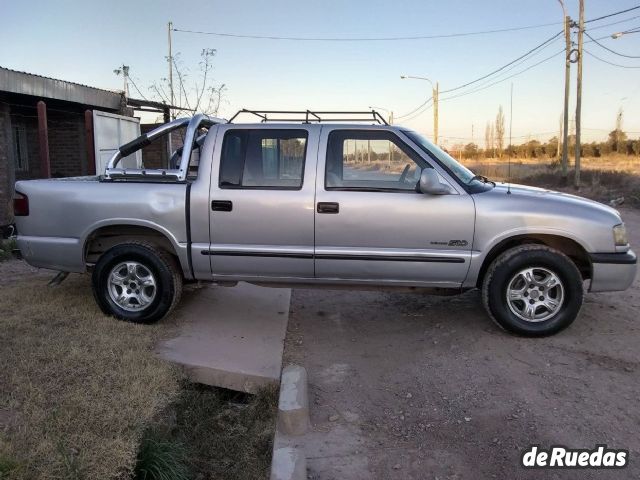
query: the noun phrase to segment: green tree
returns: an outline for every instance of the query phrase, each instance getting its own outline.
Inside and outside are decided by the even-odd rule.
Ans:
[[[464,146],[464,157],[467,159],[476,159],[478,156],[478,145],[474,143],[469,143]]]
[[[626,153],[626,147],[627,135],[624,131],[617,129],[610,131],[608,139],[609,150],[619,153]]]

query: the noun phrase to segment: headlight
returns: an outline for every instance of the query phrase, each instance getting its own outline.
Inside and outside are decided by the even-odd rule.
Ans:
[[[626,246],[628,243],[628,238],[626,228],[624,223],[613,227],[614,240],[616,246]]]

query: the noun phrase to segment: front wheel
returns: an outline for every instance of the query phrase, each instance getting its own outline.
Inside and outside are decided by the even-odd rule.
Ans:
[[[182,291],[182,278],[177,264],[172,256],[146,242],[132,242],[115,246],[101,256],[94,269],[92,279],[92,288],[95,299],[102,311],[117,318],[137,323],[151,323],[158,320],[168,314],[178,302]]]
[[[576,318],[582,305],[584,295],[581,275],[576,266],[566,255],[554,249],[540,245],[523,245],[508,250],[493,261],[484,278],[482,286],[482,297],[485,308],[493,320],[501,327],[511,332],[526,336],[544,336],[556,333],[569,326]]]

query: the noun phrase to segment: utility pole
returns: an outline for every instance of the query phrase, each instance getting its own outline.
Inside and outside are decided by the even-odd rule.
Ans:
[[[579,19],[578,42],[578,60],[576,106],[576,133],[575,156],[575,170],[574,187],[578,190],[580,187],[580,165],[581,143],[580,137],[581,133],[581,111],[582,89],[582,81],[583,49],[584,15],[584,0],[579,0]]]
[[[169,82],[170,96],[171,106],[175,105],[174,104],[174,99],[173,76],[173,67],[172,44],[172,23],[170,20],[168,23],[168,48],[169,56],[168,54],[169,72]],[[173,113],[171,117],[173,120]]]
[[[569,130],[568,126],[569,118],[569,107],[570,85],[571,44],[570,35],[571,21],[570,17],[566,14],[566,10],[563,2],[559,0],[564,12],[564,23],[565,45],[565,80],[563,117],[564,123],[562,145],[562,159],[561,163],[562,175],[562,181],[565,186],[568,182],[568,134]],[[560,136],[558,140],[560,143]]]
[[[438,113],[438,106],[439,98],[438,100],[439,92],[439,84],[436,80],[435,88],[433,88],[433,94],[432,92],[433,97],[434,107],[434,143],[437,147],[438,143],[438,120],[439,122]]]
[[[432,96],[434,111],[433,122],[434,120],[434,138],[433,143],[437,145],[438,141],[438,108],[439,84],[437,81],[434,86],[434,84],[429,78],[416,76],[401,75],[400,79],[414,79],[427,81],[431,84],[432,88]]]
[[[561,146],[563,141],[561,140],[563,136],[563,116],[561,113],[559,120],[559,130],[557,148],[556,157],[560,158],[561,150]]]

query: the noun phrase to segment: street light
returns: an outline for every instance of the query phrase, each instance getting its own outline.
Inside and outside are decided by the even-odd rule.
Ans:
[[[438,107],[439,85],[437,81],[434,86],[434,83],[430,79],[425,77],[405,75],[401,75],[400,78],[403,79],[413,79],[427,81],[429,82],[432,88],[432,96],[434,104],[434,144],[438,145]]]
[[[394,121],[393,115],[393,111],[383,107],[379,107],[369,106],[368,108],[372,110],[381,110],[387,112],[388,118],[388,122],[391,126],[393,123],[393,119]]]
[[[624,31],[613,33],[611,36],[612,39],[617,39],[623,36],[624,35],[628,35],[634,33],[640,33],[640,30],[636,29],[634,29],[632,30]]]

